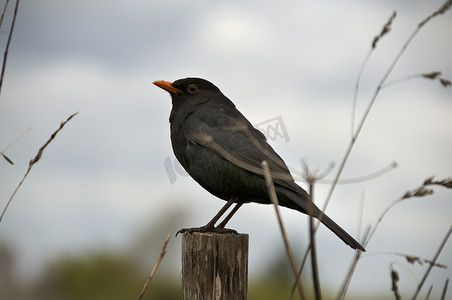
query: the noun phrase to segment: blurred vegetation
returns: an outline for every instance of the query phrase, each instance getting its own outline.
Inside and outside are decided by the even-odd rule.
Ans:
[[[135,236],[131,237],[129,246],[124,249],[107,248],[94,252],[87,251],[73,255],[59,256],[50,261],[40,275],[31,281],[16,277],[15,273],[17,261],[13,250],[0,240],[0,299],[15,300],[73,300],[77,299],[92,300],[137,299],[150,272],[160,253],[164,239],[169,232],[177,232],[179,226],[173,220],[184,221],[187,217],[184,212],[177,209],[164,212],[159,218],[153,218],[149,224],[144,224],[142,228],[137,228]],[[293,283],[293,276],[285,252],[276,253],[262,273],[248,279],[248,300],[263,300],[288,299]],[[181,275],[181,262],[171,258],[180,257],[180,247],[176,239],[172,238],[167,249],[168,253],[163,259],[162,263],[144,295],[143,300],[150,299],[180,300],[182,296]],[[334,299],[336,290],[330,290],[325,286],[322,291],[324,299]],[[305,293],[311,300],[310,285],[310,278],[306,278]],[[392,299],[390,291],[381,291],[388,298],[380,298],[374,295],[366,299]],[[362,297],[352,298],[347,296],[346,300],[365,299]],[[293,300],[299,300],[299,296],[295,293]]]
[[[113,254],[108,251],[82,254],[74,257],[60,257],[53,261],[34,282],[26,284],[14,278],[13,272],[14,260],[13,252],[5,246],[0,244],[0,299],[29,300],[69,300],[82,299],[111,300],[136,299],[140,292],[152,266],[147,270],[137,265],[133,255],[127,255]],[[282,252],[280,257],[258,278],[250,278],[248,300],[262,300],[287,299],[289,295],[293,282],[287,260]],[[170,274],[162,270],[153,278],[143,299],[182,299],[180,274]],[[325,290],[323,295],[325,299],[334,299],[334,293],[329,293]],[[300,298],[295,293],[294,300]],[[306,291],[308,297],[313,294]],[[373,296],[372,299],[384,299]]]
[[[59,261],[48,268],[34,288],[33,292],[37,299],[66,299],[70,300],[74,299],[133,299],[132,295],[137,296],[142,289],[146,274],[141,274],[127,261],[119,257],[116,257],[103,253],[89,255],[85,257],[73,258],[66,259]],[[157,278],[152,284],[152,293],[155,298],[163,299],[168,295],[173,295],[180,298],[177,286],[177,282],[166,281],[158,282]],[[165,295],[163,298],[158,297]]]
[[[103,300],[128,299],[136,299],[139,294],[148,275],[135,266],[134,262],[124,257],[104,252],[92,253],[74,257],[60,258],[51,263],[41,275],[32,283],[27,285],[14,279],[12,268],[12,253],[3,246],[0,251],[0,260],[2,264],[0,277],[0,299],[12,299],[59,300],[64,299],[68,300],[91,299]],[[157,276],[151,283],[143,299],[181,299],[181,285],[178,277]]]

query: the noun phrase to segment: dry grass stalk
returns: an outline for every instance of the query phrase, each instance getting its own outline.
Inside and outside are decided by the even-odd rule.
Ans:
[[[1,151],[0,152],[0,153],[4,158],[6,161],[12,165],[14,165],[13,161],[3,153],[5,152],[18,141],[30,131],[32,127],[30,127],[28,128],[12,142],[5,148]],[[0,25],[1,27],[1,23],[0,21]]]
[[[437,251],[432,260],[432,262],[427,269],[423,277],[416,290],[412,299],[415,300],[419,294],[419,293],[423,286],[433,267],[436,263],[436,261],[440,254],[443,248],[450,236],[452,232],[452,226],[451,226],[448,232],[443,239]]]
[[[374,51],[379,40],[390,31],[392,23],[395,18],[397,14],[395,10],[388,21],[384,26],[380,34],[375,37],[367,54],[362,64],[358,73],[358,76],[356,80],[353,99],[352,111],[351,128],[351,135],[353,141],[355,138],[355,119],[357,100],[360,83],[364,69],[368,62],[373,52]]]
[[[362,244],[365,248],[385,216],[391,208],[402,201],[415,197],[421,197],[433,194],[433,190],[427,189],[424,187],[427,185],[439,184],[439,185],[448,187],[451,180],[447,179],[439,181],[434,181],[434,176],[426,179],[422,185],[413,191],[406,192],[403,196],[397,199],[393,202],[386,208],[378,219],[376,224],[372,227],[369,227],[369,231],[365,234]],[[363,252],[357,251],[353,260],[350,268],[347,274],[343,284],[338,294],[337,299],[344,299],[346,292],[351,281],[354,271],[359,260]],[[430,264],[429,268],[430,270],[433,266],[437,266],[436,260],[431,261],[425,260]]]
[[[335,181],[333,184],[322,211],[326,211],[325,210],[331,197],[331,195],[338,180],[352,148],[359,134],[371,108],[384,84],[406,49],[422,27],[429,21],[437,15],[445,13],[451,7],[452,0],[448,0],[441,7],[426,18],[419,24],[409,37],[395,57],[387,70],[381,79],[361,119],[360,123],[355,132],[354,126],[355,110],[360,79],[362,74],[362,71],[375,47],[376,47],[377,43],[383,36],[389,32],[392,22],[396,16],[396,12],[394,12],[388,21],[384,26],[381,32],[374,40],[361,68],[356,82],[352,112],[352,139],[337,173]],[[440,82],[445,86],[450,85],[450,80],[444,79]]]
[[[417,30],[410,37],[399,52],[395,57],[387,70],[380,80],[368,105],[366,109],[361,118],[361,119],[355,131],[353,124],[352,133],[352,138],[343,158],[340,164],[336,175],[328,194],[324,205],[321,211],[325,212],[335,188],[337,184],[354,145],[361,131],[373,105],[382,87],[407,47],[410,43],[412,39],[417,33]],[[394,12],[392,16],[389,20],[385,25],[380,35],[383,36],[389,31],[388,27],[392,24],[392,20],[396,17]],[[360,77],[359,77],[356,84],[355,93],[355,97],[356,97],[359,84]],[[365,63],[367,62],[368,58],[372,52],[373,48],[371,48],[370,52],[366,58]],[[354,113],[355,109],[353,107],[353,121],[354,119]],[[354,99],[354,107],[356,104],[356,99]],[[319,220],[321,219],[322,215],[320,215]],[[362,67],[363,69],[365,64],[364,63]],[[361,77],[361,71],[360,74]]]
[[[262,166],[266,184],[268,190],[269,196],[275,208],[276,215],[278,220],[286,251],[296,282],[301,299],[306,299],[305,296],[303,287],[300,279],[298,275],[297,269],[293,253],[288,239],[283,221],[280,213],[278,204],[279,204],[276,194],[271,174],[269,168],[267,161],[262,161]]]
[[[434,267],[445,269],[447,269],[447,265],[441,263],[435,262],[429,259],[413,255],[401,253],[385,252],[379,252],[381,253],[377,253],[367,254],[366,257],[368,257],[378,255],[387,255],[403,257],[408,263],[412,265],[417,264],[421,266],[424,266],[424,264],[430,264]]]
[[[409,198],[416,197],[422,197],[433,194],[434,193],[432,189],[426,188],[428,187],[426,186],[437,185],[448,188],[452,188],[452,180],[451,178],[447,178],[442,180],[434,180],[434,176],[427,178],[421,186],[416,189],[412,191],[407,191],[401,198],[396,201],[398,202]]]
[[[430,297],[431,293],[433,289],[433,285],[431,285],[427,293],[425,300],[428,300]]]
[[[355,255],[350,266],[349,270],[346,275],[343,283],[336,297],[337,300],[342,300],[344,299],[349,286],[353,275],[359,260],[361,257],[363,253],[362,251],[355,251]],[[364,242],[367,238],[370,232],[371,227],[369,226],[368,226],[363,236],[363,242],[360,243],[365,247],[365,243]]]
[[[371,172],[371,173],[356,177],[339,179],[337,183],[338,184],[351,184],[369,181],[373,179],[377,178],[393,170],[398,167],[398,163],[396,162],[391,162],[390,164],[376,171]],[[317,182],[315,183],[326,184],[330,184],[334,181],[332,180],[326,179],[322,177],[315,181]],[[328,173],[334,167],[334,163],[329,164],[329,168]]]
[[[449,278],[448,278],[445,283],[443,290],[442,297],[441,295],[441,300],[444,300],[446,296],[449,282]]]
[[[161,251],[159,257],[156,262],[153,268],[153,269],[147,279],[139,296],[138,295],[138,300],[141,300],[145,293],[149,285],[157,270],[157,269],[161,262],[163,258],[166,253],[166,249],[170,239],[170,235],[168,235],[165,240]]]
[[[309,225],[311,257],[311,265],[313,282],[315,298],[318,300],[322,298],[321,293],[321,289],[318,269],[317,256],[316,244],[315,237],[315,231],[313,211],[314,209],[314,185],[317,180],[316,171],[312,171],[309,167],[307,162],[303,160],[303,166],[305,178],[309,185],[309,194],[308,205]],[[298,273],[297,271],[297,276],[299,276]]]
[[[452,5],[452,0],[448,0],[437,10],[427,17],[422,21],[418,24],[419,29],[420,28],[433,18],[448,11]]]
[[[421,186],[412,191],[407,191],[404,195],[397,199],[388,206],[383,212],[374,226],[369,236],[364,243],[364,247],[366,246],[373,235],[386,214],[393,206],[402,201],[416,197],[424,197],[430,195],[434,193],[432,189],[425,188],[426,186],[435,184],[446,187],[451,184],[451,180],[447,179],[439,181],[433,181],[434,177],[429,177],[431,178],[427,178]]]
[[[11,24],[9,31],[7,42],[5,48],[0,76],[0,95],[1,93],[1,89],[3,81],[5,70],[8,53],[9,48],[12,37],[14,27],[18,9],[19,4],[19,0],[16,0],[16,3]],[[4,11],[6,8],[7,3],[5,3]]]
[[[4,5],[0,18],[0,29],[3,22],[4,17],[9,1],[10,0],[6,0],[4,4]]]
[[[38,151],[38,152],[34,158],[30,160],[28,168],[24,176],[18,185],[8,201],[7,204],[2,212],[0,216],[0,222],[1,222],[7,209],[16,193],[28,175],[32,168],[34,164],[36,164],[40,159],[45,148],[51,143],[58,133],[64,126],[67,122],[71,120],[74,116],[78,114],[78,112],[77,112],[68,117],[65,121],[61,123],[59,128],[53,133],[47,141]]]
[[[390,64],[388,68],[380,80],[366,108],[356,129],[354,127],[355,109],[360,80],[364,67],[373,51],[374,47],[371,47],[367,55],[361,68],[355,85],[354,102],[352,110],[352,137],[350,143],[338,168],[337,172],[327,196],[324,206],[322,207],[322,211],[325,212],[337,184],[353,147],[376,100],[380,92],[392,71],[411,42],[417,34],[422,26],[424,25],[434,17],[447,11],[450,7],[452,0],[449,0],[439,9],[421,22],[410,35]],[[372,43],[372,46],[376,46],[379,39],[389,32],[390,26],[395,16],[394,13],[385,25],[377,40]],[[303,263],[298,273],[301,274],[307,254],[312,248],[308,247],[304,255]],[[368,235],[367,242],[373,234],[376,228]],[[355,261],[360,258],[360,254],[355,256]],[[393,203],[384,213],[384,214],[396,203]],[[341,290],[346,291],[347,287],[343,286]],[[345,280],[345,284],[349,284],[350,281]],[[318,229],[320,222],[318,222],[316,229]],[[322,217],[322,213],[319,217],[319,221]],[[362,244],[365,248],[366,242]],[[379,220],[376,226],[382,221]],[[354,268],[349,270],[353,272]],[[347,277],[351,275],[348,273]],[[416,196],[419,196],[419,192]],[[352,263],[354,266],[355,262]]]
[[[412,79],[421,78],[432,80],[434,80],[438,79],[441,85],[442,85],[447,88],[448,87],[452,84],[452,82],[444,77],[439,76],[443,73],[439,71],[432,71],[434,72],[422,73],[414,74],[405,76],[398,79],[393,80],[384,84],[382,88],[385,88],[391,85],[410,80]]]
[[[415,264],[416,263],[420,265],[424,265],[424,263],[426,263],[435,267],[446,269],[447,267],[446,265],[439,263],[434,262],[431,260],[424,258],[423,258],[416,256],[400,254],[396,253],[395,255],[404,256],[407,261],[407,262],[411,264]]]

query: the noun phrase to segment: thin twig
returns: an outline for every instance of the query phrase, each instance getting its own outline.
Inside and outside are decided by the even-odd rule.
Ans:
[[[139,296],[138,295],[138,300],[141,300],[149,285],[157,270],[157,269],[163,258],[166,253],[166,249],[169,241],[170,239],[170,235],[168,235],[165,240],[161,251],[159,257],[154,266],[153,269],[147,279]]]
[[[2,221],[3,217],[11,202],[16,193],[28,175],[32,168],[34,164],[36,164],[40,159],[44,150],[56,136],[60,130],[64,127],[64,125],[76,115],[79,113],[77,112],[68,117],[65,121],[61,123],[59,128],[53,133],[47,141],[38,151],[38,152],[34,158],[30,160],[28,169],[27,170],[24,176],[9,199],[1,215],[0,216],[0,222]]]
[[[275,208],[276,213],[284,243],[288,258],[292,268],[297,285],[298,289],[301,299],[305,299],[303,287],[300,279],[297,272],[297,269],[294,257],[286,232],[285,227],[280,214],[279,208],[279,204],[274,187],[272,178],[267,161],[262,161],[262,166],[266,184],[268,190],[269,196]]]
[[[436,263],[436,261],[440,254],[443,248],[446,243],[452,232],[452,225],[444,238],[433,259],[432,260],[432,264],[430,264],[417,288],[415,293],[412,299],[414,300],[416,299],[426,280],[429,274],[433,267]]]
[[[309,185],[309,194],[310,196],[308,200],[309,229],[310,236],[311,254],[311,265],[313,282],[315,298],[318,300],[322,298],[321,293],[319,274],[318,270],[317,255],[315,234],[314,219],[314,186],[317,178],[315,172],[311,171],[306,161],[303,161],[303,166],[304,170],[305,178]]]
[[[32,127],[29,127],[27,130],[18,137],[4,149],[1,151],[0,152],[0,153],[5,160],[12,165],[14,165],[13,161],[3,153],[7,151],[7,150],[19,140],[26,134],[30,131]]]
[[[442,294],[441,299],[442,300],[444,300],[446,296],[449,282],[449,278],[448,278],[445,283]]]
[[[13,141],[5,148],[1,150],[2,153],[8,151],[9,148],[11,147],[22,138],[33,128],[31,126],[28,128]]]
[[[422,78],[431,80],[435,80],[438,79],[441,84],[445,87],[447,88],[447,87],[451,86],[452,82],[448,79],[439,76],[442,74],[440,71],[432,71],[434,72],[424,73],[419,73],[405,76],[398,79],[393,80],[386,83],[382,86],[382,89],[395,84],[405,81],[412,80],[410,79]]]
[[[310,242],[305,252],[304,253],[300,266],[297,273],[297,277],[298,279],[301,275],[305,264],[308,256],[311,250],[312,245],[311,242]],[[295,281],[292,287],[290,294],[289,299],[292,299],[294,295],[297,284],[297,282]]]
[[[313,212],[314,182],[316,181],[311,181],[309,184],[309,192],[310,196],[308,204],[309,218],[310,239],[311,247],[311,265],[315,297],[318,300],[322,298],[321,293],[319,274],[318,270],[317,257],[315,232]]]
[[[431,285],[427,293],[425,300],[428,300],[430,297],[431,293],[433,289],[433,285]]]
[[[378,219],[376,224],[371,228],[370,233],[364,241],[364,242],[363,246],[366,247],[368,243],[377,229],[383,219],[390,209],[398,203],[402,201],[402,198],[400,198],[394,201],[388,206],[386,208],[382,213]]]
[[[392,23],[395,18],[397,14],[395,10],[390,18],[385,24],[379,35],[375,37],[367,54],[359,70],[357,79],[355,85],[353,100],[352,110],[351,129],[351,135],[352,139],[356,139],[354,134],[355,130],[355,126],[354,122],[355,122],[356,109],[358,94],[360,83],[364,69],[371,55],[375,49],[380,39],[390,31]]]
[[[358,73],[358,76],[356,80],[353,98],[352,108],[351,129],[351,138],[354,139],[355,125],[356,109],[358,96],[359,86],[360,88],[360,83],[365,66],[366,66],[369,59],[374,50],[375,49],[371,47],[366,55],[366,56],[362,64]]]
[[[0,30],[1,28],[1,27],[3,23],[4,16],[9,2],[9,0],[6,0],[1,14],[0,19]]]
[[[357,264],[363,253],[362,251],[355,251],[355,255],[351,264],[348,272],[340,289],[336,298],[336,299],[341,300],[343,300],[350,284],[353,274],[356,268]],[[370,226],[368,226],[363,236],[363,240],[362,244],[365,248],[365,242],[364,242],[367,238],[369,234],[370,230]]]
[[[363,223],[364,209],[365,195],[365,191],[362,192],[362,193],[359,210],[358,221],[358,227],[357,225],[358,231],[358,235],[357,233],[358,238],[361,238],[362,229]]]
[[[339,179],[336,184],[351,184],[363,182],[372,180],[373,179],[377,178],[393,170],[398,167],[398,163],[396,162],[392,162],[392,163],[378,170],[368,174],[356,177]],[[333,183],[333,180],[327,179],[321,179],[316,182],[316,183],[323,184],[329,184]]]
[[[425,73],[420,73],[408,75],[388,82],[383,85],[382,88],[386,88],[387,87],[401,82],[410,80],[414,79],[419,78],[436,79],[441,73],[442,72],[430,72],[432,73],[427,73],[428,76],[425,76]]]
[[[413,255],[403,253],[393,252],[372,252],[374,253],[366,254],[366,258],[374,256],[388,255],[392,256],[396,256],[405,258],[408,263],[414,265],[414,264],[418,264],[423,266],[425,264],[430,264],[434,263],[429,259]],[[447,269],[447,265],[440,263],[437,262],[432,266],[443,269]]]
[[[19,4],[19,0],[16,0],[16,3],[12,20],[7,41],[5,48],[0,76],[0,95],[3,81],[6,64],[8,53],[9,48],[12,36],[16,18]]]

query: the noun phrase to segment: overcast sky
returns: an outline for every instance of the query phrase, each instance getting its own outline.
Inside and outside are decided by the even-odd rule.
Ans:
[[[284,5],[270,1],[96,1],[21,1],[0,99],[0,149],[14,161],[14,167],[0,159],[0,202],[2,209],[27,169],[29,161],[63,120],[73,113],[79,111],[47,148],[14,199],[0,226],[0,240],[15,250],[23,277],[26,269],[38,273],[48,260],[62,254],[103,248],[126,249],[140,230],[157,227],[158,221],[177,214],[172,227],[160,227],[154,242],[159,248],[167,234],[174,234],[177,228],[204,225],[223,204],[180,171],[171,150],[168,119],[171,103],[168,93],[152,85],[152,81],[162,79],[171,81],[188,76],[202,77],[216,84],[254,125],[277,117],[286,130],[286,136],[269,141],[292,168],[300,169],[300,159],[306,159],[313,168],[324,169],[332,162],[339,164],[349,143],[353,90],[359,69],[372,41],[394,10],[398,12],[390,33],[380,41],[363,74],[357,109],[357,121],[362,114],[378,82],[405,41],[421,20],[442,5],[443,1],[318,1],[287,1]],[[357,238],[359,208],[364,198],[363,225],[372,224],[389,204],[434,174],[439,180],[452,176],[452,89],[446,89],[436,81],[415,79],[385,88],[380,93],[343,172],[343,178],[361,177],[397,162],[396,169],[376,179],[337,187],[326,213]],[[395,206],[385,217],[357,268],[350,292],[390,291],[389,266],[393,261],[401,265],[401,290],[409,296],[426,267],[411,266],[418,279],[405,270],[404,259],[381,253],[404,253],[431,258],[451,225],[451,191],[437,187],[433,196],[406,201]],[[391,74],[390,80],[417,73],[442,70],[444,78],[452,79],[452,11],[432,20],[417,35]],[[250,235],[250,275],[255,275],[283,248],[273,208],[251,204],[241,208],[228,225]],[[353,255],[352,251],[323,227],[318,235],[321,278],[335,289],[340,283]],[[298,213],[282,209],[289,233],[298,250],[306,243],[307,219]],[[436,283],[435,296],[452,273],[452,244],[449,240],[438,261],[450,266],[448,270],[434,270],[429,284]],[[315,200],[322,206],[330,185],[318,185]],[[171,240],[172,260],[179,261],[180,236]],[[7,37],[6,25],[0,33],[2,46]],[[30,128],[28,132],[7,149],[12,142]],[[337,166],[328,177],[333,179]]]

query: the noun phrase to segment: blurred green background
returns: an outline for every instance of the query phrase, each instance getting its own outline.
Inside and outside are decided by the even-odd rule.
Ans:
[[[0,278],[0,299],[31,300],[74,300],[85,299],[108,300],[136,299],[140,293],[147,278],[152,269],[153,265],[143,266],[138,264],[136,256],[125,253],[121,254],[102,251],[70,257],[59,258],[51,262],[43,273],[31,282],[23,282],[13,276],[14,253],[4,245],[0,245],[0,254],[1,269]],[[284,253],[279,253],[279,258],[258,277],[249,279],[248,291],[248,300],[261,300],[288,299],[293,282],[288,263]],[[143,299],[182,299],[180,274],[176,272],[169,272],[165,266],[168,262],[164,258],[155,276],[148,287]],[[381,295],[351,295],[345,299],[393,299],[388,287],[388,291],[382,291]],[[325,299],[333,299],[336,292],[324,286],[322,292]],[[306,293],[310,299],[309,278],[304,278]],[[300,299],[297,293],[292,299]]]

